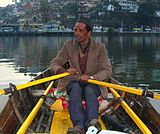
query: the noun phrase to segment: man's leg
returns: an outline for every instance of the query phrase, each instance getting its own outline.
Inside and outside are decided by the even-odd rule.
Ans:
[[[85,118],[87,119],[85,123],[85,127],[88,127],[88,123],[93,119],[98,119],[98,111],[99,105],[97,97],[98,99],[98,95],[99,97],[101,93],[100,92],[99,86],[92,84],[87,84],[85,88],[85,93],[86,109],[87,116],[86,114],[87,117]]]
[[[82,89],[78,81],[74,80],[76,81],[72,81],[69,83],[67,92],[69,96],[69,110],[71,121],[72,119],[73,126],[78,126],[76,125],[83,127],[84,129],[84,120],[85,116],[84,114],[84,110],[82,106]]]

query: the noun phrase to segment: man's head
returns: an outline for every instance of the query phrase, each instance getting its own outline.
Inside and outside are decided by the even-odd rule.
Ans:
[[[86,20],[81,19],[76,23],[84,23],[86,25],[86,29],[88,32],[92,32],[92,28],[93,29],[90,23],[85,21]]]
[[[92,28],[92,27],[84,21],[80,20],[75,24],[74,31],[75,37],[78,42],[83,45],[84,43],[84,45],[88,43],[89,41],[90,36],[91,38]]]

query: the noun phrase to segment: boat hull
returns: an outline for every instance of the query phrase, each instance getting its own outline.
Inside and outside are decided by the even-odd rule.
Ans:
[[[48,82],[30,87],[27,88],[19,91],[16,91],[9,96],[9,99],[6,105],[3,110],[0,114],[0,133],[7,134],[11,134],[16,133],[23,123],[38,101],[42,94],[46,89],[49,83]],[[50,104],[55,103],[55,98],[46,98],[46,100],[42,107],[40,109],[33,121],[27,130],[28,132],[51,133],[60,134],[57,132],[61,131],[62,130],[61,134],[66,133],[67,128],[72,125],[71,120],[70,122],[68,111],[61,109],[62,107],[58,110],[52,109],[51,111],[48,101],[52,102]],[[160,134],[160,115],[156,110],[151,104],[148,98],[119,91],[118,93],[121,95],[122,99],[126,102],[149,129],[152,133],[156,134]],[[106,120],[108,115],[111,116],[115,116],[116,119],[118,123],[123,124],[133,132],[142,133],[130,117],[125,111],[120,104],[119,100],[117,99],[109,98],[108,101],[113,101],[113,103],[106,109],[105,113],[99,115],[101,116],[104,123],[103,128],[108,127],[106,128],[110,129],[112,124],[108,124],[110,123]],[[49,69],[47,69],[39,75],[35,77],[33,81],[36,80],[45,78],[51,76],[52,74]],[[111,78],[109,82],[119,84],[118,82]],[[56,87],[56,84],[53,86]],[[64,128],[62,129],[60,130],[60,128]]]

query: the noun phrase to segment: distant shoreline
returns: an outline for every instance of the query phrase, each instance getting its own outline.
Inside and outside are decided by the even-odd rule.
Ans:
[[[0,36],[58,36],[56,35],[61,36],[72,36],[74,34],[73,31],[51,31],[45,32],[29,31],[23,31],[19,32],[0,32]],[[112,33],[104,32],[93,32],[93,35],[97,35],[101,36],[106,35],[160,35],[160,32],[129,32],[123,31],[125,32],[116,32]]]
[[[52,31],[44,32],[30,31],[21,31],[19,32],[0,32],[0,36],[46,36],[59,35],[63,35],[61,36],[66,35],[73,35],[73,32],[68,31],[70,32],[66,31],[56,31],[50,32]]]

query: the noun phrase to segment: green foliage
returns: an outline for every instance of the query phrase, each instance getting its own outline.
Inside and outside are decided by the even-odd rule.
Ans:
[[[79,7],[80,6],[75,3],[69,3],[63,7],[62,11],[68,14],[73,14],[77,15],[78,13]]]
[[[116,34],[116,29],[112,27],[109,27],[108,29],[108,33],[109,35]]]
[[[39,9],[35,8],[31,10],[25,10],[25,15],[18,16],[12,19],[9,13],[13,11],[13,7],[9,6],[5,7],[7,8],[0,9],[0,14],[1,18],[0,19],[2,19],[8,23],[13,23],[13,20],[15,24],[17,20],[21,18],[30,18],[32,17],[33,21],[33,22],[37,22],[40,17],[40,22],[45,23],[57,23],[57,22],[68,27],[72,28],[75,23],[79,17],[79,16],[84,15],[83,14],[87,16],[89,20],[94,24],[92,25],[100,25],[104,27],[113,27],[117,28],[121,26],[123,21],[123,26],[125,27],[133,25],[148,25],[153,26],[156,22],[156,26],[160,24],[160,17],[155,16],[155,11],[159,11],[160,9],[160,0],[140,0],[138,13],[133,13],[125,11],[122,10],[121,7],[117,1],[118,0],[100,0],[97,4],[97,5],[92,7],[88,6],[84,6],[83,4],[79,5],[76,1],[69,2],[65,0],[64,0],[60,1],[56,0],[49,2],[47,1],[49,0],[39,0],[40,4],[40,5]],[[64,1],[68,4],[65,5],[65,4],[58,7],[55,7],[54,2],[60,2],[58,3],[62,4],[64,3],[62,1]],[[114,11],[108,11],[107,9],[110,4],[114,6]],[[38,18],[33,17],[33,16],[34,15],[38,16],[36,17]],[[135,1],[136,3],[136,0],[132,0],[130,1]]]
[[[42,21],[45,23],[49,21],[49,17],[51,9],[51,7],[48,1],[49,0],[40,0],[40,9],[39,10],[42,17]]]
[[[143,16],[146,16],[151,17],[155,16],[156,7],[154,3],[152,2],[145,2],[139,5],[138,13]]]
[[[50,6],[48,2],[48,0],[40,0],[40,11],[43,12],[48,12],[50,10]]]
[[[141,3],[139,6],[138,13],[138,20],[140,24],[145,25],[143,24],[150,25],[152,23],[153,23],[155,15],[156,8],[156,4],[155,6],[154,2],[152,2],[148,1],[148,2]]]

